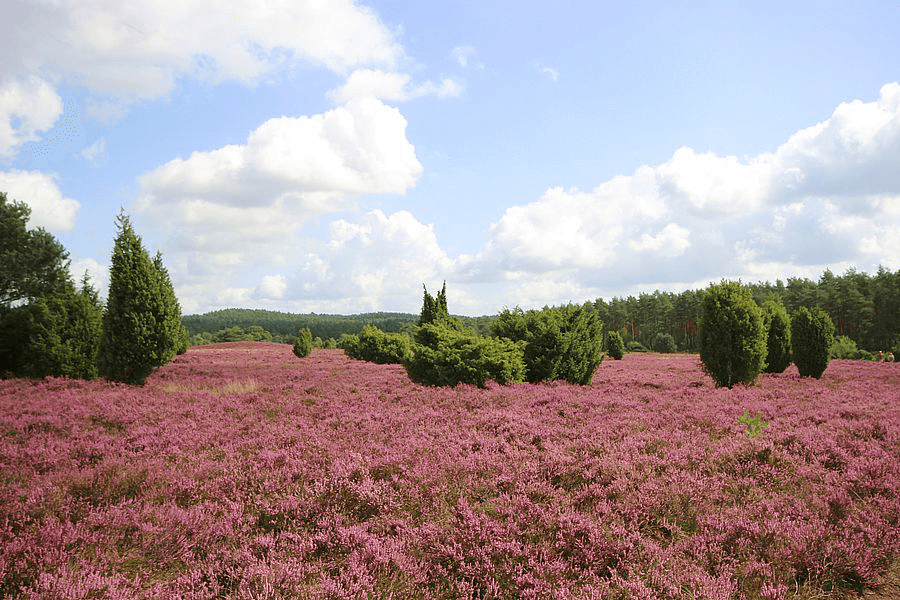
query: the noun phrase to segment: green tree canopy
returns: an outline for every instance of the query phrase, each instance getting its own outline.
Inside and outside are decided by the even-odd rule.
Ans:
[[[700,357],[705,370],[715,381],[717,386],[729,388],[738,383],[753,383],[765,366],[766,350],[766,338],[761,311],[748,289],[735,282],[723,282],[709,287],[703,300],[703,311],[700,326]]]
[[[99,358],[100,374],[111,379],[141,385],[155,368],[169,362],[175,354],[182,334],[180,327],[180,310],[160,255],[151,260],[127,215],[123,211],[117,218],[118,233],[111,258],[109,293],[103,323],[103,333]]]

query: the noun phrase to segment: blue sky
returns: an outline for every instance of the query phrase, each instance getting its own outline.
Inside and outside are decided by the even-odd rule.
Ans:
[[[819,276],[823,270],[900,268],[900,5],[895,2],[446,2],[285,2],[164,0],[129,7],[120,2],[11,2],[0,8],[0,190],[33,206],[32,223],[52,231],[69,249],[75,274],[88,270],[104,292],[117,212],[125,207],[150,252],[161,251],[186,314],[233,306],[322,313],[420,309],[422,283],[435,290],[446,279],[451,312],[492,315],[504,306],[534,307],[663,289],[677,291],[725,278],[749,281]]]

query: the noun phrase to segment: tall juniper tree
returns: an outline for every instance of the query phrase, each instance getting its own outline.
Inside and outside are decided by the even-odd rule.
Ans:
[[[109,290],[103,324],[103,332],[99,361],[100,374],[110,379],[135,384],[143,384],[154,368],[167,364],[175,354],[181,334],[180,323],[180,309],[160,255],[152,260],[143,246],[141,239],[135,232],[128,216],[123,211],[117,218],[118,233],[111,258]]]

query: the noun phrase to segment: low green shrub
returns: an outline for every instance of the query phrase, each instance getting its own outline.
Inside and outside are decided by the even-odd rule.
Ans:
[[[386,333],[371,325],[365,325],[358,336],[354,336],[353,342],[346,345],[345,352],[352,358],[382,364],[403,364],[412,356],[412,341],[409,336],[401,333]]]
[[[677,352],[677,345],[672,335],[667,333],[660,332],[656,334],[653,344],[653,348],[656,352],[663,353],[673,353]]]
[[[730,388],[739,383],[750,384],[756,381],[766,364],[766,337],[761,310],[755,302],[749,290],[736,281],[710,285],[703,298],[700,328],[700,358],[705,371],[715,380],[717,386]]]
[[[626,348],[627,352],[640,353],[644,353],[649,352],[649,349],[647,348],[637,340],[632,340],[626,344]]]
[[[310,355],[312,348],[312,337],[310,329],[304,327],[299,330],[297,339],[293,346],[293,353],[297,356],[302,358]]]
[[[625,351],[625,346],[621,335],[616,331],[609,331],[607,334],[607,352],[614,360],[620,360],[624,357]]]
[[[481,337],[472,332],[458,329],[443,321],[424,323],[417,332],[417,342],[413,348],[413,354],[404,364],[410,379],[417,383],[433,386],[454,386],[460,383],[472,384],[483,388],[489,379],[502,384],[524,381],[525,376],[525,366],[522,354],[524,343],[502,339]]]
[[[562,306],[524,312],[520,308],[503,310],[492,326],[492,333],[497,337],[524,343],[524,357],[527,381],[532,382],[563,380],[576,384],[589,385],[596,369],[602,360],[603,325],[597,313],[585,307],[570,304]]]

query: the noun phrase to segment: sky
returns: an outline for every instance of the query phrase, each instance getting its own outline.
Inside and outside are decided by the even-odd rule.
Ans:
[[[532,308],[664,290],[698,289],[718,280],[767,281],[857,270],[900,269],[900,3],[894,0],[810,1],[511,1],[191,0],[146,1],[7,0],[0,5],[0,191],[32,207],[30,226],[48,229],[67,247],[76,281],[86,270],[104,295],[119,211],[125,210],[150,253],[161,252],[185,315],[232,307],[339,314],[379,311],[419,312],[423,283],[434,294],[445,280],[452,314],[491,315],[506,307]]]

